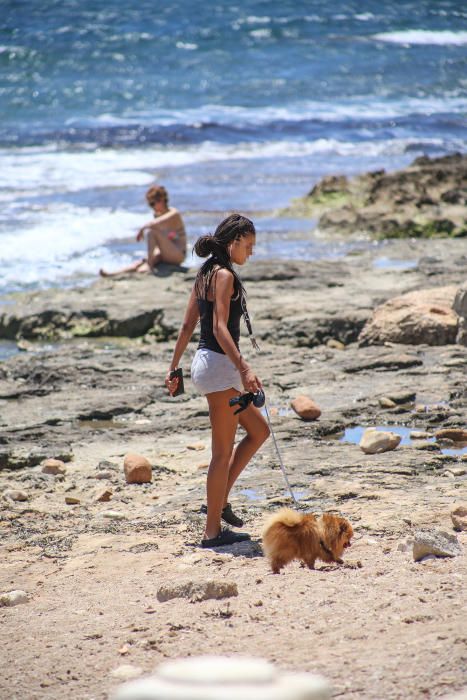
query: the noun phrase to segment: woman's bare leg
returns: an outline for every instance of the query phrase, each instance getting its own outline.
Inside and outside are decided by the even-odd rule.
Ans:
[[[239,394],[233,388],[224,391],[214,392],[207,395],[212,433],[212,455],[207,478],[207,516],[204,539],[210,539],[219,535],[221,514],[224,504],[229,475],[229,469],[238,421],[238,417],[234,415],[234,409],[229,406],[229,399]]]
[[[165,262],[170,264],[179,265],[183,262],[185,255],[177,246],[174,242],[156,230],[150,229],[147,235],[148,262],[151,268],[153,268],[160,262]]]
[[[231,488],[252,457],[270,435],[270,430],[266,421],[257,407],[250,404],[246,410],[242,411],[239,415],[239,423],[245,429],[246,434],[237,446],[232,455],[229,466],[229,472],[226,490],[222,507],[226,505]]]
[[[99,271],[100,276],[105,277],[113,277],[122,274],[126,273],[141,272],[150,272],[151,270],[148,264],[146,259],[142,259],[130,265],[113,272],[108,272],[101,268]]]

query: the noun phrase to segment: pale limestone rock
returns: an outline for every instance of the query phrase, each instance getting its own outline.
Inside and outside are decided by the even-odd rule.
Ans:
[[[410,434],[410,438],[413,440],[423,440],[432,437],[429,432],[423,431],[411,431]]]
[[[187,449],[191,450],[200,451],[206,449],[206,445],[202,442],[200,441],[198,442],[192,443],[187,445]]]
[[[21,604],[27,603],[29,600],[28,594],[24,591],[20,590],[15,590],[0,595],[0,607],[10,607],[15,606]]]
[[[449,471],[456,477],[462,476],[466,474],[467,470],[465,467],[458,467],[452,466],[454,467],[450,467],[448,471]]]
[[[11,500],[19,502],[23,502],[29,499],[28,493],[22,490],[12,489],[8,489],[3,492],[3,496]]]
[[[401,440],[401,436],[389,431],[378,431],[372,428],[365,430],[360,441],[359,445],[363,452],[367,454],[374,454],[394,450],[399,444]]]
[[[113,520],[124,520],[126,519],[126,515],[122,513],[115,511],[110,510],[102,513],[102,517],[107,518]]]
[[[467,346],[467,318],[459,318],[458,331],[456,338],[456,343],[463,346]]]
[[[113,678],[123,681],[134,679],[142,675],[144,670],[141,667],[130,664],[122,664],[111,671],[110,674]]]
[[[398,543],[397,547],[397,551],[404,552],[404,553],[410,551],[413,547],[414,538],[409,536],[405,538],[405,539]]]
[[[43,461],[42,464],[42,472],[46,474],[55,475],[66,474],[66,468],[64,462],[61,460],[51,458]]]
[[[419,450],[424,450],[433,451],[431,452],[439,451],[440,447],[438,443],[436,442],[431,441],[427,440],[428,441],[422,441],[416,442],[413,446],[414,449]]]
[[[157,599],[161,602],[165,602],[174,598],[187,598],[193,602],[197,602],[205,600],[226,598],[238,595],[238,589],[236,583],[228,581],[215,580],[211,580],[200,581],[186,580],[162,585],[157,592]]]
[[[467,283],[464,283],[456,292],[453,304],[453,309],[460,317],[467,318]]]
[[[454,507],[450,514],[454,529],[457,531],[463,531],[467,530],[467,505],[459,504]]]
[[[417,345],[421,344],[434,345],[443,345],[455,342],[458,327],[459,317],[452,307],[457,288],[453,286],[447,286],[420,290],[411,292],[392,298],[374,310],[372,317],[365,325],[359,337],[359,341],[362,345],[381,344],[388,342]]]
[[[417,531],[415,534],[413,548],[413,555],[414,561],[419,561],[428,555],[433,555],[437,557],[455,557],[462,553],[461,547],[456,536],[450,533],[439,530],[429,530],[425,531]]]
[[[152,482],[152,468],[150,463],[144,456],[133,453],[128,453],[124,459],[124,470],[126,482],[130,484],[135,483],[140,484]]]
[[[394,408],[397,404],[393,401],[387,397],[384,396],[379,398],[379,405],[383,408]]]
[[[321,410],[317,405],[310,397],[303,395],[298,395],[291,403],[291,407],[302,419],[306,421],[310,421],[315,420],[319,418],[321,414]]]

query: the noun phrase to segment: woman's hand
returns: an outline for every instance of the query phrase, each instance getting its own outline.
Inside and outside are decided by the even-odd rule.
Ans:
[[[262,389],[262,384],[259,378],[255,374],[252,369],[249,367],[241,371],[241,377],[243,386],[246,392],[256,393],[260,389]]]
[[[138,231],[138,232],[136,236],[136,241],[139,242],[144,239],[145,226]]]
[[[172,395],[174,394],[178,387],[179,380],[178,377],[173,377],[175,378],[171,379],[171,374],[173,370],[169,369],[166,376],[165,380],[165,384],[171,396]]]

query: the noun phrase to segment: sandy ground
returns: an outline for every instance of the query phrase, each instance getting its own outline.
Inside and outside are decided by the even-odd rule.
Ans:
[[[159,474],[153,486],[126,486],[120,503],[67,506],[45,494],[33,509],[17,506],[8,537],[2,536],[0,590],[22,589],[30,593],[30,603],[0,610],[2,650],[1,698],[105,698],[118,683],[111,673],[123,663],[132,663],[149,673],[162,659],[208,653],[243,654],[265,657],[281,668],[319,672],[331,681],[337,698],[432,698],[462,687],[466,681],[465,556],[414,563],[410,551],[398,551],[416,523],[452,530],[448,513],[453,497],[459,493],[452,479],[433,476],[422,486],[403,474],[390,492],[370,493],[348,501],[341,511],[353,521],[357,535],[344,566],[318,564],[316,571],[307,571],[294,562],[279,575],[272,575],[260,550],[259,537],[267,509],[262,501],[250,501],[243,493],[236,508],[244,517],[254,542],[219,552],[199,550],[203,516],[197,513],[204,485],[203,463],[208,450],[187,450],[187,444],[208,444],[208,433],[197,433],[196,440],[174,449],[138,442],[138,449],[150,455],[169,455],[172,464],[177,463],[177,473]],[[182,598],[160,603],[156,593],[163,583],[184,580],[226,579],[237,582],[238,596],[225,600],[193,602]],[[268,489],[271,501],[286,502],[281,476],[277,469],[269,472],[258,458],[239,484],[239,492]],[[132,445],[111,441],[76,449],[75,465],[90,464],[105,457],[115,463]],[[126,520],[108,520],[101,515],[110,508],[126,515]],[[386,465],[396,460],[383,454],[370,461]],[[322,490],[330,479],[318,477],[315,482]],[[459,533],[460,542],[467,543],[466,533]],[[273,456],[269,445],[264,456]],[[359,560],[362,568],[351,568]]]
[[[450,512],[455,503],[466,501],[467,463],[465,454],[443,454],[435,443],[416,441],[380,455],[364,455],[357,445],[341,441],[345,428],[361,425],[399,425],[433,434],[438,427],[466,427],[465,348],[457,345],[361,347],[350,339],[343,350],[326,346],[327,338],[350,332],[355,335],[376,304],[404,290],[462,282],[467,240],[432,244],[432,258],[405,272],[376,269],[369,256],[331,264],[302,265],[284,266],[254,265],[247,271],[249,297],[263,351],[254,364],[266,383],[276,434],[295,493],[307,511],[336,510],[353,522],[356,537],[343,566],[318,564],[314,572],[291,563],[280,575],[272,575],[261,550],[260,537],[264,521],[279,505],[291,505],[271,439],[243,473],[231,497],[234,510],[242,515],[253,542],[219,551],[200,549],[204,515],[200,514],[210,453],[207,406],[188,383],[185,396],[169,400],[162,384],[174,340],[75,338],[55,347],[29,350],[0,365],[0,491],[25,490],[26,501],[0,500],[0,593],[23,589],[30,597],[26,604],[0,608],[0,700],[109,699],[122,664],[130,664],[147,674],[165,659],[197,654],[245,654],[267,658],[280,668],[318,672],[330,680],[336,699],[421,699],[443,697],[467,685],[467,637],[465,584],[467,532],[457,533],[463,554],[414,563],[408,539],[420,528],[453,531]],[[173,325],[179,324],[190,279],[178,278],[104,281],[86,291],[66,292],[73,309],[112,307],[117,319],[127,319],[155,298],[170,311]],[[235,581],[239,595],[226,599],[195,602],[182,598],[158,602],[159,587],[179,581],[200,581]],[[122,460],[128,451],[146,455],[153,467],[153,482],[147,485],[126,485]],[[290,411],[290,400],[298,393],[309,393],[323,409],[319,422],[305,423]],[[40,459],[66,455],[66,475],[59,477],[42,474]],[[67,300],[54,294],[23,303],[22,319],[28,321],[31,303],[62,310]],[[407,251],[422,260],[425,243],[402,242],[390,251],[395,258],[407,257]],[[380,397],[407,391],[417,397],[406,405],[382,408]],[[105,490],[112,491],[109,503],[95,500]],[[65,503],[66,497],[78,498],[76,506]]]

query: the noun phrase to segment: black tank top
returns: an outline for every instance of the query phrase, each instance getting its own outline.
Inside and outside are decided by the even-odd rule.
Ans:
[[[213,332],[213,302],[202,298],[197,298],[197,300],[200,316],[200,336],[198,349],[208,349],[221,354],[225,354],[216,339]],[[227,327],[237,348],[239,348],[240,330],[240,319],[242,315],[241,295],[239,293],[236,297],[231,299]]]

